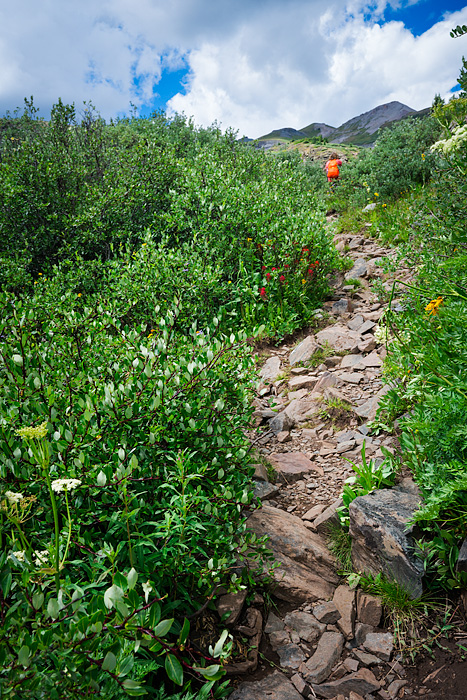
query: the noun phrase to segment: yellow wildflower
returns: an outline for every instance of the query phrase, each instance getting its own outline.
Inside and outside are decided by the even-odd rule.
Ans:
[[[435,315],[437,312],[439,307],[443,302],[443,297],[439,296],[438,295],[437,299],[430,301],[426,307],[425,306],[425,311],[426,311],[431,315]]]

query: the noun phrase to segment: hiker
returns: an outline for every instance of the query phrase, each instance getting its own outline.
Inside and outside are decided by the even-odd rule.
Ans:
[[[342,164],[342,160],[339,159],[337,153],[332,153],[328,161],[326,162],[325,167],[328,180],[331,184],[336,182],[339,177],[339,168]]]

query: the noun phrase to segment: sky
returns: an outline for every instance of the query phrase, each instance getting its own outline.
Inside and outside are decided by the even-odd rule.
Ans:
[[[25,98],[33,97],[40,116],[48,118],[51,106],[59,100],[75,104],[79,115],[90,101],[106,121],[134,113],[147,117],[155,110],[184,114],[200,126],[216,125],[255,138],[281,127],[302,128],[315,121],[336,126],[381,104],[395,100],[417,110],[430,106],[436,93],[447,99],[455,92],[463,55],[467,56],[467,35],[453,40],[448,32],[457,25],[467,24],[467,0],[78,0],[0,0],[0,117],[23,107]]]

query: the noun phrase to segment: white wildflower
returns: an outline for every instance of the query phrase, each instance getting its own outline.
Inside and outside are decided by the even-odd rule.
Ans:
[[[24,495],[23,494],[10,491],[5,491],[5,495],[8,500],[10,504],[15,504],[24,499]]]
[[[26,439],[40,439],[46,437],[47,433],[47,427],[48,421],[46,420],[37,427],[29,426],[19,429],[15,431],[17,435]]]
[[[390,329],[385,326],[378,326],[374,333],[374,337],[378,344],[387,344],[391,339]]]
[[[43,567],[47,565],[49,561],[49,551],[47,550],[39,550],[41,551],[36,550],[34,553],[34,561],[35,565],[39,567]]]
[[[146,603],[148,602],[149,594],[152,590],[152,586],[148,580],[147,582],[142,584],[142,586],[144,593],[145,597],[145,601]]]
[[[52,481],[51,485],[53,492],[59,493],[65,490],[69,492],[73,491],[76,488],[82,484],[81,480],[75,479],[57,479]]]
[[[18,550],[20,551],[15,551],[11,553],[8,557],[9,559],[13,559],[13,555],[18,561],[22,562],[25,562],[26,558],[26,552],[24,551]]]

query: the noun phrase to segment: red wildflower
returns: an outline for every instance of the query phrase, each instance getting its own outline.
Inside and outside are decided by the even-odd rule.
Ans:
[[[266,278],[269,282],[271,278],[271,274],[269,273],[266,274]]]
[[[287,263],[285,266],[284,264],[284,268],[287,269],[290,267]]]
[[[273,267],[272,270],[273,271],[274,271],[278,268]]]
[[[311,275],[312,275],[314,271],[312,267],[308,269],[308,274]]]
[[[262,265],[261,269],[263,272],[266,268],[266,266],[264,265]]]
[[[262,287],[260,291],[260,294],[261,298],[265,299],[266,297],[266,291],[265,287]]]
[[[285,276],[283,275],[281,275],[280,278],[279,278],[281,282],[284,282],[285,280]]]

